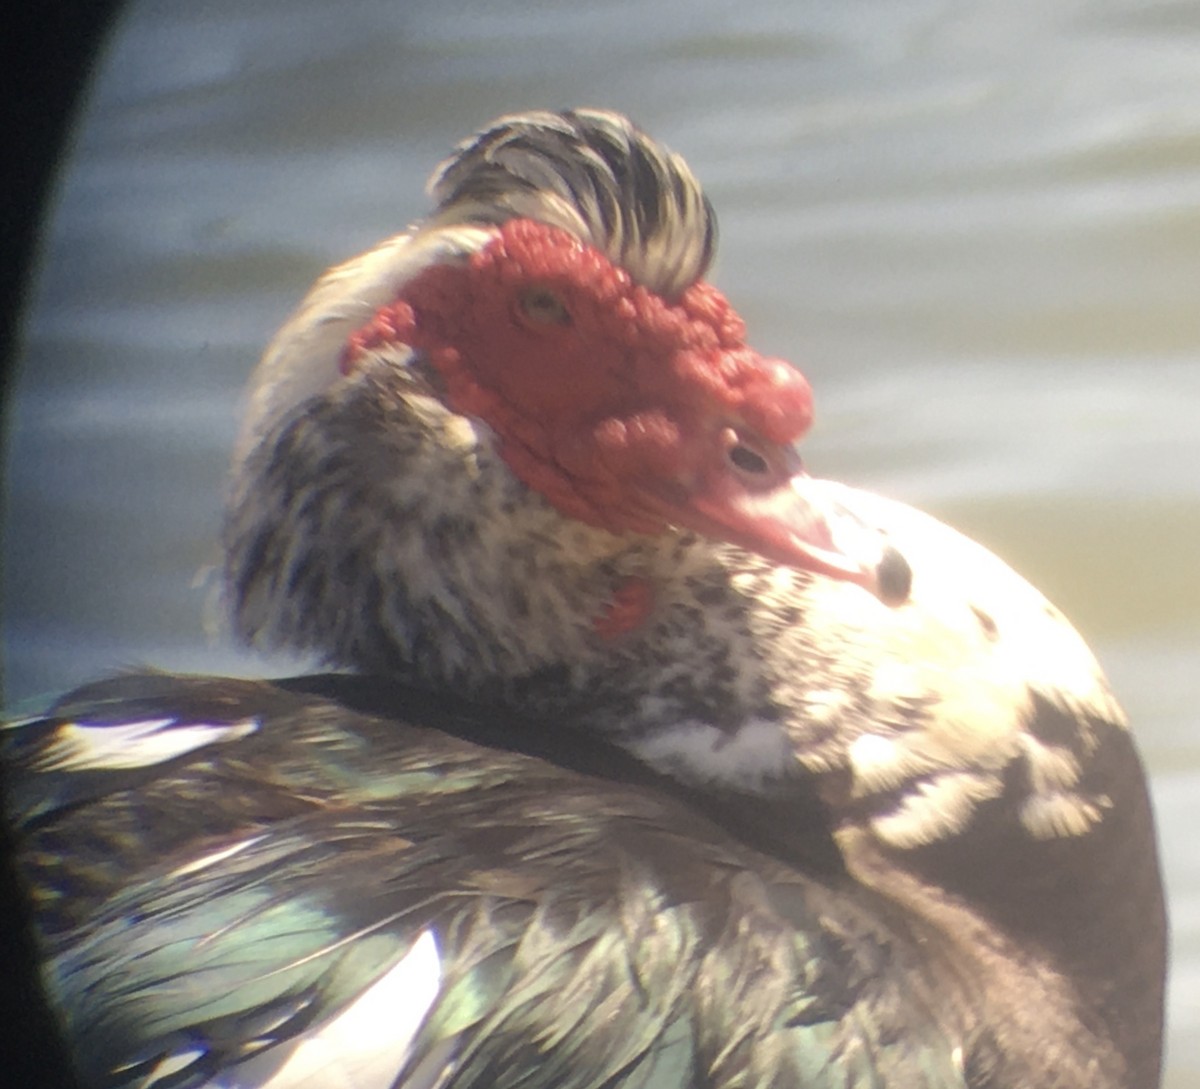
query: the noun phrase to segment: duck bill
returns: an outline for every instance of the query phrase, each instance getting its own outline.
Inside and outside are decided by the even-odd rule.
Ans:
[[[767,487],[755,486],[729,473],[716,473],[701,483],[675,515],[676,524],[740,546],[771,561],[862,586],[888,605],[897,605],[908,599],[912,572],[901,554],[889,544],[882,530],[866,522],[835,498],[826,484],[799,471]]]

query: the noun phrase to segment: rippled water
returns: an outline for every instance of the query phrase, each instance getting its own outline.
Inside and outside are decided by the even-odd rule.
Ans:
[[[1133,719],[1154,777],[1175,929],[1169,1087],[1200,1086],[1200,739],[1197,727],[1200,575],[1200,3],[1190,2],[845,2],[838,5],[637,0],[568,4],[480,0],[187,2],[134,3],[114,38],[79,130],[50,226],[9,433],[5,667],[10,697],[57,690],[125,663],[254,673],[268,667],[203,631],[205,590],[194,577],[213,558],[222,480],[241,384],[260,347],[317,272],[420,215],[425,174],[456,140],[501,111],[585,103],[623,109],[687,156],[719,210],[724,238],[716,278],[749,322],[755,345],[801,362],[817,390],[820,422],[808,453],[815,470],[921,505],[986,542],[1051,594],[1092,641]]]

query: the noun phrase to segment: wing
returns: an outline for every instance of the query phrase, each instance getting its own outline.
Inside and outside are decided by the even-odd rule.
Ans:
[[[952,970],[938,971],[937,939],[834,869],[815,876],[753,851],[663,788],[590,776],[541,758],[480,745],[440,730],[352,710],[348,703],[265,683],[138,675],[81,690],[48,715],[9,728],[10,814],[18,835],[18,863],[33,902],[45,956],[44,978],[86,1084],[113,1087],[505,1087],[571,1089],[766,1086],[966,1086],[963,1059],[973,995]]]

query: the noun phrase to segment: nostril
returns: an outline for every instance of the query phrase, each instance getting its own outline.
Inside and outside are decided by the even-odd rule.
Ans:
[[[765,474],[768,470],[768,463],[762,456],[752,449],[742,444],[737,444],[730,448],[728,455],[731,462],[739,469],[745,472],[758,475]]]

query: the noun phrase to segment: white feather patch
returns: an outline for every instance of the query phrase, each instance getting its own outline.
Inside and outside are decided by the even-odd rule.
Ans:
[[[121,724],[102,724],[83,722],[68,722],[61,725],[33,762],[33,770],[43,772],[94,770],[119,770],[150,766],[167,761],[210,744],[238,740],[254,732],[259,726],[257,719],[249,719],[231,723],[189,723],[181,725],[172,717]]]
[[[871,826],[877,836],[894,847],[904,849],[928,844],[959,833],[966,827],[978,803],[999,796],[1003,789],[1003,780],[999,775],[968,772],[948,772],[917,784],[915,788],[905,793],[893,810],[872,819]]]
[[[785,731],[778,722],[752,718],[731,733],[701,721],[689,720],[656,730],[629,743],[628,747],[641,760],[663,772],[677,775],[691,782],[707,783],[717,781],[736,787],[756,788],[785,774],[794,767],[795,757]]]
[[[854,797],[864,797],[877,792],[893,789],[937,767],[932,760],[910,750],[903,737],[890,737],[872,733],[865,733],[856,738],[848,747],[847,753],[854,778]]]
[[[1091,799],[1074,792],[1054,792],[1032,796],[1022,804],[1020,814],[1021,823],[1034,838],[1043,840],[1047,839],[1077,837],[1086,834],[1103,819],[1103,810],[1112,806],[1111,799],[1104,795]]]
[[[441,982],[441,960],[434,932],[426,929],[403,958],[336,1017],[295,1040],[280,1045],[220,1074],[205,1084],[204,1089],[390,1089],[406,1059],[411,1043],[437,996]]]

